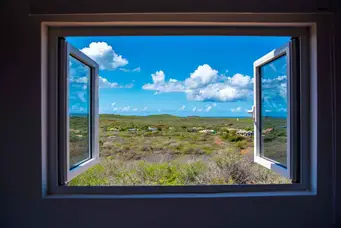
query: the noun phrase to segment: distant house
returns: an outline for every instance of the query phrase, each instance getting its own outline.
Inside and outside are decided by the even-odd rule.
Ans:
[[[81,130],[71,129],[70,128],[70,132],[79,133],[80,131]]]
[[[200,130],[202,128],[196,127],[191,128],[187,129],[188,132],[196,132]]]
[[[216,131],[214,130],[209,129],[205,129],[198,132],[203,133],[216,133]]]
[[[270,132],[274,129],[272,128],[268,128],[264,130],[263,129],[263,134],[265,134]]]
[[[242,130],[238,130],[236,133],[236,134],[247,137],[251,137],[253,134],[253,132],[251,131]]]
[[[119,132],[119,130],[115,128],[108,128],[108,131]]]
[[[130,132],[137,132],[137,129],[136,128],[132,128],[127,130]]]
[[[148,130],[154,132],[158,130],[157,128],[153,127],[148,127]]]

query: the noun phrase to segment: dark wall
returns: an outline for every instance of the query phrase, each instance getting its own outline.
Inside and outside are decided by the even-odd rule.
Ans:
[[[29,14],[60,13],[164,12],[299,12],[321,12],[336,11],[339,1],[307,0],[216,0],[205,1],[195,0],[124,0],[120,1],[98,0],[48,0],[14,1],[4,0],[0,2],[2,27],[1,36],[2,45],[1,56],[1,88],[0,92],[1,104],[1,130],[0,201],[0,227],[69,227],[73,225],[87,227],[240,227],[241,223],[257,227],[287,227],[293,224],[298,227],[322,227],[326,224],[331,224],[332,216],[328,201],[320,208],[306,208],[306,205],[313,205],[321,202],[311,198],[301,199],[301,205],[295,205],[295,199],[291,198],[284,202],[276,198],[263,204],[261,198],[249,199],[260,210],[253,214],[251,206],[247,208],[237,203],[239,199],[188,199],[178,200],[174,199],[162,200],[91,200],[41,200],[41,187],[35,183],[41,183],[41,165],[40,161],[41,149],[41,123],[40,44],[40,26],[35,17]],[[341,72],[340,63],[341,56],[338,51],[335,55],[335,93],[340,98]],[[340,24],[340,14],[334,19],[336,32],[334,48],[340,50],[341,44]],[[335,182],[334,189],[341,190],[340,172],[341,156],[337,155],[335,159],[336,168],[334,173],[339,180]],[[284,210],[272,214],[270,218],[259,221],[262,217],[261,210],[280,206]],[[334,208],[337,212],[334,220],[341,219],[340,195],[336,195]],[[299,212],[296,218],[285,219],[285,213],[294,205]],[[336,110],[334,117],[340,116],[340,102],[334,101]],[[339,151],[341,139],[338,132],[334,147]],[[305,221],[302,217],[311,217],[311,221]],[[337,128],[341,129],[340,121],[336,121]],[[90,210],[94,210],[95,216],[91,216]],[[230,217],[231,213],[238,216]]]
[[[335,79],[334,83],[335,95],[335,130],[336,131],[334,160],[335,174],[334,178],[335,184],[334,197],[334,204],[335,210],[334,219],[337,224],[341,225],[341,139],[341,134],[339,130],[341,127],[341,121],[339,117],[341,116],[341,92],[340,88],[341,82],[341,53],[340,55],[341,47],[341,5],[341,1],[335,1],[332,6],[336,13],[334,19],[334,29],[335,33],[333,50],[334,48],[335,61],[333,62],[334,66],[334,75]]]
[[[178,0],[160,0],[162,1],[148,0],[141,1],[133,0],[120,0],[112,1],[108,0],[92,1],[75,0],[71,2],[67,0],[53,1],[54,2],[48,1],[44,2],[40,0],[31,0],[30,13],[79,13],[83,12],[90,13],[111,13],[134,12],[315,12],[319,10],[327,10],[330,4],[328,0],[312,0],[308,1],[304,0],[288,0],[284,1],[264,0],[242,0],[236,1],[216,0],[212,1]]]

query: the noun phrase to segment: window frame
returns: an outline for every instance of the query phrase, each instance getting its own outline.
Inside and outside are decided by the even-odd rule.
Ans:
[[[310,73],[310,59],[309,55],[310,41],[310,28],[311,24],[303,23],[299,23],[290,26],[287,23],[263,24],[244,26],[231,24],[217,25],[206,25],[194,26],[184,25],[178,26],[162,25],[142,25],[134,26],[128,25],[104,26],[78,26],[60,23],[55,24],[51,23],[47,28],[47,34],[49,55],[48,59],[49,85],[49,115],[50,119],[49,123],[55,126],[53,113],[51,114],[55,108],[53,102],[56,98],[57,92],[53,85],[53,77],[55,73],[56,57],[56,46],[55,42],[58,37],[72,36],[95,36],[136,35],[251,35],[298,36],[302,38],[301,53],[302,77],[300,80],[305,82],[303,87],[304,101],[308,104],[304,107],[302,115],[306,117],[301,124],[304,130],[301,133],[303,144],[301,144],[301,156],[300,167],[302,167],[300,174],[301,181],[298,183],[275,185],[217,185],[203,186],[199,185],[195,186],[137,186],[79,187],[69,187],[57,185],[55,180],[56,166],[54,158],[58,152],[53,136],[56,132],[50,132],[50,145],[48,157],[49,158],[47,188],[47,195],[56,197],[65,196],[72,194],[90,194],[93,196],[128,197],[157,197],[161,195],[167,195],[173,197],[184,197],[193,196],[209,197],[211,193],[214,196],[225,195],[229,196],[252,195],[308,195],[315,194],[315,191],[311,184],[310,144],[310,139],[312,136],[309,131],[310,121]],[[49,130],[54,129],[49,126]]]
[[[60,129],[59,134],[59,164],[58,162],[59,170],[59,184],[63,185],[70,181],[77,176],[99,162],[99,140],[98,136],[99,118],[98,105],[99,107],[98,92],[98,79],[99,65],[86,55],[63,39],[58,39],[58,75],[59,87],[58,89],[60,93],[58,98],[59,118],[58,120]],[[69,57],[71,56],[76,60],[82,63],[90,68],[89,106],[88,104],[89,112],[88,135],[89,156],[87,159],[77,162],[75,166],[70,167],[70,163],[69,130],[70,126],[69,105],[69,81],[70,77],[69,64]]]
[[[290,41],[281,47],[275,49],[256,60],[253,65],[254,69],[254,77],[255,81],[254,86],[254,103],[255,109],[252,111],[255,112],[254,127],[254,162],[259,164],[268,169],[272,170],[280,175],[290,179],[294,176],[291,174],[295,171],[292,167],[291,158],[296,155],[294,153],[300,152],[292,149],[295,148],[291,146],[292,140],[296,135],[297,131],[291,131],[292,126],[291,119],[291,104],[294,104],[295,99],[299,99],[299,97],[295,97],[291,96],[291,90],[292,92],[291,84],[293,77],[291,70],[291,60],[292,56],[291,45],[291,41]],[[287,56],[286,62],[287,66],[287,114],[287,118],[286,122],[287,126],[287,143],[286,150],[287,156],[286,167],[281,166],[279,163],[269,158],[267,158],[263,155],[264,151],[262,137],[261,137],[263,128],[262,125],[262,101],[261,97],[262,89],[262,83],[261,81],[262,77],[260,71],[261,67],[285,55]],[[296,119],[295,117],[292,119]]]

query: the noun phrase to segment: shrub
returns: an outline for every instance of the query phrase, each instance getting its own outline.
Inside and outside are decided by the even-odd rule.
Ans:
[[[87,171],[80,175],[76,178],[72,179],[68,184],[70,186],[99,186],[108,185],[109,183],[108,179],[109,178],[105,177],[105,169],[102,165],[98,164],[88,169]]]
[[[235,130],[227,130],[227,131],[223,133],[222,138],[231,142],[236,142],[244,140],[244,137],[237,134]]]
[[[199,161],[197,161],[183,166],[180,170],[180,173],[181,181],[185,183],[185,184],[189,184],[197,182],[197,180],[198,176],[207,170],[207,168],[203,162]]]
[[[259,183],[257,184],[273,183],[271,184],[278,183],[289,183],[289,180],[259,165],[254,163],[243,156],[239,154],[231,152],[226,153],[222,154],[216,158],[216,163],[220,169],[224,170],[223,173],[225,173],[228,182],[239,184],[252,184]]]
[[[241,140],[243,141],[238,141],[235,143],[236,147],[238,147],[240,149],[245,149],[247,146],[247,141],[245,140]]]
[[[183,183],[181,180],[180,176],[181,174],[177,168],[173,165],[167,163],[157,164],[149,164],[143,161],[142,161],[138,164],[136,172],[144,181],[144,183],[148,184],[159,185],[182,185]]]

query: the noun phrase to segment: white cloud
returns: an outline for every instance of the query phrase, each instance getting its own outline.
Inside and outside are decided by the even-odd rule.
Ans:
[[[82,107],[81,107],[79,103],[72,105],[70,111],[70,112],[77,113],[81,113],[86,111],[86,109]]]
[[[157,71],[156,73],[151,75],[152,77],[153,83],[149,83],[142,86],[143,89],[146,90],[153,90],[157,91],[153,94],[156,95],[162,92],[182,92],[184,91],[184,87],[181,82],[178,81],[174,79],[170,79],[167,83],[165,80],[165,75],[163,71]]]
[[[119,68],[120,71],[126,72],[130,72],[130,69],[124,68]]]
[[[209,112],[212,108],[212,106],[208,106],[205,110],[207,112]]]
[[[116,104],[116,102],[113,102],[111,105],[111,107],[114,107]]]
[[[86,93],[84,92],[77,92],[77,97],[83,102],[87,102],[87,99],[85,97]]]
[[[230,111],[233,112],[241,112],[242,111],[242,107],[238,107],[236,108],[231,108]]]
[[[192,110],[192,112],[203,112],[204,111],[209,112],[212,108],[213,107],[209,106],[205,108],[200,108],[194,107]]]
[[[151,75],[152,77],[153,83],[156,84],[161,84],[165,82],[165,75],[163,71],[157,71],[156,73]]]
[[[236,74],[232,77],[228,77],[221,75],[219,76],[217,71],[211,68],[207,63],[198,67],[194,72],[189,75],[191,76],[183,81],[179,81],[171,78],[168,82],[165,79],[165,75],[163,71],[158,71],[154,74],[152,76],[153,83],[149,83],[142,86],[143,89],[148,90],[154,90],[155,94],[169,92],[181,92],[186,93],[188,100],[205,101],[212,101],[221,102],[243,100],[253,96],[253,87],[252,89],[253,79],[249,76],[240,74]]]
[[[185,80],[185,84],[187,88],[192,89],[198,88],[206,85],[213,82],[217,79],[218,75],[218,71],[215,70],[211,68],[208,64],[203,64],[205,65],[200,65],[194,72],[190,74],[190,77]]]
[[[184,110],[186,107],[187,106],[183,105],[180,107],[180,110]]]
[[[279,87],[280,92],[280,96],[284,98],[288,97],[287,96],[287,84],[285,83],[281,83]]]
[[[138,67],[133,69],[123,68],[119,68],[120,71],[127,72],[139,72],[142,70],[140,69],[142,68]]]
[[[122,113],[123,112],[127,112],[130,111],[130,106],[128,106],[121,108]]]
[[[109,82],[106,78],[100,77],[99,78],[99,87],[102,88],[115,88],[119,87],[118,83],[116,82]]]
[[[135,85],[131,83],[130,84],[120,85],[116,82],[109,82],[107,79],[100,76],[99,79],[99,88],[131,88]]]
[[[248,96],[252,95],[252,91],[249,89],[240,88],[231,86],[227,83],[214,83],[202,88],[195,90],[191,90],[187,91],[187,97],[189,100],[204,101],[215,101],[222,102],[242,100],[246,99]]]
[[[70,81],[76,83],[85,83],[85,85],[88,81],[88,77],[84,77],[76,78],[71,77]]]
[[[232,86],[241,87],[241,88],[245,88],[250,86],[252,82],[252,80],[250,76],[244,75],[237,73],[232,77],[228,77],[229,84]]]
[[[119,67],[122,67],[128,64],[128,60],[122,57],[122,55],[118,55],[113,49],[112,46],[108,45],[106,42],[91,42],[89,46],[82,49],[80,50],[84,53],[97,62],[102,70],[110,70],[115,69]]]
[[[213,103],[212,106],[215,107],[218,105],[215,103]]]
[[[280,97],[280,99],[286,99],[287,97],[287,77],[286,75],[282,75],[272,79],[262,79],[262,85],[264,93],[266,96],[265,98],[267,101],[272,99],[276,99],[276,97]]]
[[[269,65],[272,70],[276,72],[277,70],[274,64],[272,63]]]
[[[262,83],[266,85],[267,86],[274,86],[279,85],[277,84],[281,82],[285,82],[287,81],[287,77],[286,75],[282,75],[272,79],[262,79]]]
[[[99,77],[99,88],[131,88],[135,85],[133,83],[122,85],[120,85],[116,82],[109,82],[108,79],[104,78],[100,76]],[[70,82],[74,83],[85,84],[87,84],[88,80],[88,78],[87,77],[83,77],[77,78],[71,77],[70,80]],[[83,87],[83,89],[86,89],[88,87],[84,87],[85,85]]]
[[[112,110],[115,112],[119,112],[117,113],[124,112],[144,112],[148,110],[148,107],[140,108],[128,106],[119,107],[115,106],[112,106]]]

